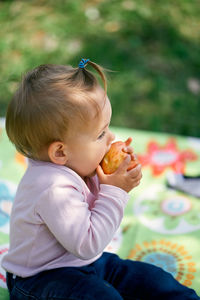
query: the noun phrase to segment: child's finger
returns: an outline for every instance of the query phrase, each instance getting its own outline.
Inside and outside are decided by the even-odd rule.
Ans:
[[[142,178],[142,172],[141,172],[135,177],[133,177],[133,180],[136,181],[136,182],[141,180]]]
[[[142,173],[141,170],[142,169],[141,164],[138,164],[137,166],[128,171],[128,172],[131,176],[131,177],[135,178],[136,177],[140,174]]]
[[[141,180],[137,181],[134,183],[134,187],[137,187],[140,183],[140,181]]]
[[[105,175],[101,166],[99,164],[96,169],[96,172],[99,178],[103,178]]]
[[[125,146],[122,150],[123,152],[131,154],[133,153],[133,147],[129,146]]]
[[[131,144],[132,140],[132,138],[130,136],[125,142],[126,146],[129,146]]]
[[[126,171],[127,171],[127,169],[129,165],[131,160],[131,156],[129,155],[127,155],[127,156],[121,163],[118,168],[116,172],[120,173]]]

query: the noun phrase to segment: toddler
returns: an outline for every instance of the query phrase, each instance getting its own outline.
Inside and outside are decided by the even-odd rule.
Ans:
[[[30,299],[41,300],[70,300],[111,300],[134,299],[173,300],[200,299],[194,291],[180,284],[170,274],[155,266],[146,263],[129,260],[122,260],[115,254],[103,252],[105,248],[112,239],[122,220],[124,209],[129,198],[128,193],[141,182],[141,165],[129,171],[127,169],[133,153],[132,147],[127,148],[127,157],[114,174],[105,175],[99,164],[113,141],[115,136],[109,129],[111,117],[111,107],[107,92],[106,79],[102,68],[89,60],[82,59],[78,67],[55,65],[42,65],[27,73],[24,77],[8,108],[6,119],[6,129],[9,138],[19,152],[28,157],[28,167],[18,187],[12,211],[10,222],[10,248],[1,265],[7,271],[7,283],[11,300],[26,300]],[[87,63],[99,74],[103,83],[103,87],[92,72],[86,70]]]

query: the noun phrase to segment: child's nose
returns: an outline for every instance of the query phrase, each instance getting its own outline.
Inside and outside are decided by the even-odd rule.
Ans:
[[[110,131],[110,139],[112,142],[115,138],[115,134],[114,133]]]

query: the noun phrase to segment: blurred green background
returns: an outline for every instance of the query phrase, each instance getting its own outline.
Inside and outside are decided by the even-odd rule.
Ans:
[[[0,1],[0,117],[5,115],[7,105],[21,77],[22,73],[40,64],[49,63],[78,65],[80,58],[88,58],[116,72],[108,73],[109,83],[108,94],[112,103],[113,111],[112,125],[126,127],[200,137],[200,124],[199,120],[200,108],[200,0],[101,0],[65,0],[12,1]]]

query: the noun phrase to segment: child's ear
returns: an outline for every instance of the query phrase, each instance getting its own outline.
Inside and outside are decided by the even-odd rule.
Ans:
[[[51,161],[52,162],[59,165],[65,165],[68,159],[66,145],[62,142],[57,141],[52,143],[51,143],[48,148],[48,155]]]

